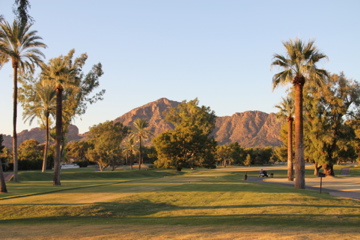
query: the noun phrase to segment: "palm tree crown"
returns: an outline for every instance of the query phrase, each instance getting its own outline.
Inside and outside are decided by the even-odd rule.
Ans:
[[[13,68],[17,68],[21,71],[27,70],[34,71],[35,66],[39,66],[43,63],[42,60],[45,56],[38,48],[46,48],[47,46],[43,43],[38,40],[43,39],[37,35],[37,31],[30,31],[32,24],[23,25],[15,19],[11,26],[7,21],[3,20],[0,23],[0,48],[2,59],[3,64],[11,59]]]
[[[283,43],[286,50],[287,56],[276,54],[274,56],[274,60],[271,65],[274,66],[278,66],[284,70],[274,75],[273,80],[273,88],[276,88],[279,84],[281,85],[289,83],[298,84],[304,84],[305,79],[308,80],[310,79],[314,81],[318,84],[321,84],[323,78],[328,76],[327,71],[317,68],[316,64],[322,59],[327,58],[327,56],[319,52],[318,48],[314,45],[314,41],[310,41],[306,44],[298,38],[293,41],[293,39]]]
[[[288,97],[286,98],[282,98],[282,102],[280,104],[275,106],[280,111],[275,115],[280,119],[285,119],[288,121],[292,121],[295,112],[294,109],[294,100],[292,97]]]
[[[56,104],[55,98],[56,94],[54,87],[47,81],[41,81],[41,80],[31,85],[32,91],[30,94],[26,90],[23,92],[24,96],[22,96],[23,100],[22,104],[24,109],[23,116],[25,121],[29,120],[31,124],[34,119],[37,118],[40,120],[42,125],[45,126],[46,124],[46,118],[51,116],[55,116]]]

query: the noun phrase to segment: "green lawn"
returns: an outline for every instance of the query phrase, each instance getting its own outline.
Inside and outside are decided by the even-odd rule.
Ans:
[[[287,239],[297,239],[299,231],[307,232],[308,239],[315,237],[321,239],[322,231],[346,232],[346,236],[356,239],[360,217],[360,201],[343,198],[339,198],[309,190],[299,190],[292,187],[243,180],[243,172],[236,172],[229,168],[224,171],[210,170],[188,170],[178,173],[173,170],[126,170],[99,172],[89,169],[63,170],[61,177],[63,186],[52,186],[52,173],[30,172],[20,172],[20,183],[8,183],[9,193],[0,195],[0,232],[6,232],[8,239],[40,238],[44,233],[44,238],[80,238],[76,234],[70,235],[64,229],[78,227],[80,232],[87,228],[88,237],[98,238],[107,227],[110,232],[120,228],[124,231],[122,239],[142,239],[137,235],[122,229],[138,229],[135,231],[143,231],[144,239],[168,239],[168,235],[175,239],[174,233],[181,229],[187,229],[179,235],[183,237],[190,231],[199,239],[209,239],[213,237],[205,235],[210,231],[216,232],[218,239],[231,239],[240,232],[252,233],[254,237],[264,231],[268,232],[269,236],[283,239],[281,233],[289,231],[286,236],[293,236]],[[31,235],[15,235],[17,227],[30,230]],[[274,175],[286,177],[286,170],[276,170]],[[256,177],[259,171],[248,171],[249,177]],[[50,229],[63,229],[63,236],[56,232]],[[110,234],[103,239],[118,238]],[[344,239],[345,234],[341,234],[338,239]],[[313,171],[306,171],[311,175]],[[358,168],[353,172],[358,173]]]

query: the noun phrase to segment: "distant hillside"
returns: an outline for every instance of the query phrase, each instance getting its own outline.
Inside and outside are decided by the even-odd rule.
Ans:
[[[257,147],[276,146],[280,146],[282,142],[279,138],[281,124],[276,118],[275,113],[268,114],[263,112],[257,111],[248,111],[241,113],[237,113],[231,116],[218,117],[216,121],[216,126],[213,133],[216,140],[220,145],[229,143],[238,142],[241,146],[246,147]]]
[[[114,122],[120,122],[126,126],[132,126],[134,121],[139,118],[149,119],[149,126],[151,131],[153,132],[154,136],[158,135],[158,134],[170,129],[173,129],[173,125],[165,120],[163,113],[165,110],[171,107],[176,107],[181,103],[169,100],[165,98],[162,98],[156,101],[155,101],[134,109],[127,113],[115,119]]]
[[[241,113],[237,113],[231,116],[219,117],[216,118],[216,126],[212,134],[220,145],[237,142],[244,147],[255,147],[280,146],[281,142],[279,138],[281,123],[276,118],[274,113],[269,114],[258,111],[249,111]],[[138,118],[144,118],[149,120],[149,125],[155,136],[160,133],[173,128],[172,124],[165,122],[163,112],[170,107],[176,107],[181,103],[164,98],[162,98],[156,101],[151,102],[143,106],[136,108],[114,120],[116,122],[121,122],[127,126],[132,126],[133,121]]]
[[[25,130],[17,134],[18,136],[18,145],[19,145],[24,141],[30,139],[34,139],[38,141],[39,143],[43,143],[46,141],[45,136],[45,130],[38,128],[33,128],[30,130]],[[74,125],[70,125],[68,131],[67,137],[68,141],[77,141],[81,139],[78,128]],[[12,136],[8,135],[4,135],[4,140],[3,145],[9,148],[12,148]]]
[[[236,113],[232,116],[218,117],[216,119],[216,126],[212,134],[220,145],[237,142],[243,147],[255,147],[280,146],[281,142],[279,136],[281,124],[276,118],[274,113],[269,114],[258,111],[247,111],[242,113]],[[165,121],[163,113],[167,108],[176,107],[181,103],[162,98],[156,101],[151,102],[140,107],[134,109],[115,119],[114,122],[120,122],[127,126],[132,126],[133,121],[138,118],[144,118],[149,120],[149,126],[155,136],[169,129],[173,129],[173,125]],[[25,130],[18,134],[18,144],[25,140],[33,138],[41,143],[45,141],[45,131],[38,128],[34,128],[29,131]],[[71,125],[67,139],[70,141],[74,140],[76,141],[82,138],[79,134],[78,127]],[[4,145],[11,148],[11,136],[4,136]]]

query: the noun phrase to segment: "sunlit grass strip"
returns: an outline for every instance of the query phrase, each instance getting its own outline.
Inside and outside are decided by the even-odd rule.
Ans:
[[[228,172],[204,171],[199,173],[190,172],[184,175],[177,175],[154,178],[147,178],[131,179],[131,181],[101,180],[93,181],[89,179],[83,180],[69,180],[68,184],[72,186],[59,192],[52,192],[2,201],[8,205],[0,205],[0,217],[2,224],[64,224],[97,224],[101,223],[131,225],[214,225],[218,226],[235,225],[242,226],[246,225],[277,226],[324,226],[331,224],[337,227],[356,226],[360,220],[360,201],[336,198],[324,193],[320,194],[316,191],[303,190],[295,189],[291,187],[245,181],[240,178],[241,174]],[[24,187],[23,191],[44,187],[45,181],[34,181],[17,185]],[[86,198],[95,198],[87,203]],[[84,183],[89,187],[79,187]],[[98,181],[102,183],[94,184]]]

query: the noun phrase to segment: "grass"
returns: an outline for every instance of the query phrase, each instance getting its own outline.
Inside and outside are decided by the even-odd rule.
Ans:
[[[184,171],[178,174],[173,170],[142,170],[106,172],[102,173],[86,169],[67,170],[62,172],[62,187],[51,185],[51,173],[29,172],[20,172],[21,183],[8,183],[9,194],[0,195],[0,230],[5,238],[14,239],[74,239],[78,238],[95,239],[118,239],[121,233],[121,239],[258,239],[270,238],[285,239],[325,239],[329,232],[341,239],[357,239],[358,227],[360,220],[360,201],[335,197],[309,190],[301,190],[281,185],[244,181],[242,172],[237,172],[229,168],[225,171],[210,170]],[[286,171],[277,169],[274,175],[286,177]],[[249,177],[257,177],[258,171],[248,171]],[[23,229],[26,233],[20,235],[18,229]],[[73,229],[70,234],[67,229]]]

